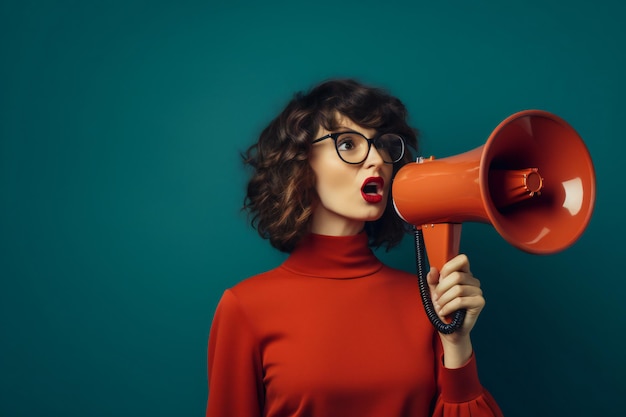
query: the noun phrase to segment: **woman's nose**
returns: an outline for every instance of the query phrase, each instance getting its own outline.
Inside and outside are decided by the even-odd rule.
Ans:
[[[375,146],[372,145],[369,150],[369,152],[367,157],[365,161],[365,165],[371,166],[384,164],[383,158]]]

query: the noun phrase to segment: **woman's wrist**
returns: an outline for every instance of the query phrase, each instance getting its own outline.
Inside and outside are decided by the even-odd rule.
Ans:
[[[443,360],[445,368],[454,369],[463,367],[470,359],[474,350],[469,335],[456,341],[452,342],[442,337],[442,343],[444,354]]]

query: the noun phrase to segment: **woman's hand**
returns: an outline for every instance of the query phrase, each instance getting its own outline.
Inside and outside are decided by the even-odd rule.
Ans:
[[[447,335],[440,334],[444,351],[444,363],[447,368],[455,368],[463,366],[471,356],[472,348],[470,334],[485,303],[480,286],[480,281],[473,276],[470,270],[469,260],[466,255],[461,254],[447,262],[440,271],[433,267],[427,277],[433,304],[437,313],[442,319],[460,309],[466,309],[466,314],[463,324],[456,332]]]

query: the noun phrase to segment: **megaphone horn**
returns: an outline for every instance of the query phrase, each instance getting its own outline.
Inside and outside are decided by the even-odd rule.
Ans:
[[[405,165],[396,174],[392,187],[393,204],[400,217],[417,228],[423,234],[429,265],[439,268],[459,252],[461,223],[469,221],[491,224],[506,241],[521,250],[536,254],[550,254],[566,249],[580,237],[590,221],[595,201],[595,173],[588,150],[577,132],[561,118],[548,112],[539,110],[526,110],[514,114],[502,121],[492,133],[484,145],[462,154],[441,159],[429,158]]]

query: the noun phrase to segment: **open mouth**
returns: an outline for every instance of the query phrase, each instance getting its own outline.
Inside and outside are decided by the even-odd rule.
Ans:
[[[364,182],[361,189],[361,193],[363,197],[367,202],[372,203],[377,203],[382,201],[382,196],[384,181],[382,177],[368,177]]]
[[[366,184],[363,188],[363,192],[367,194],[374,194],[378,193],[378,188],[376,184],[373,184],[369,183],[371,184]]]

